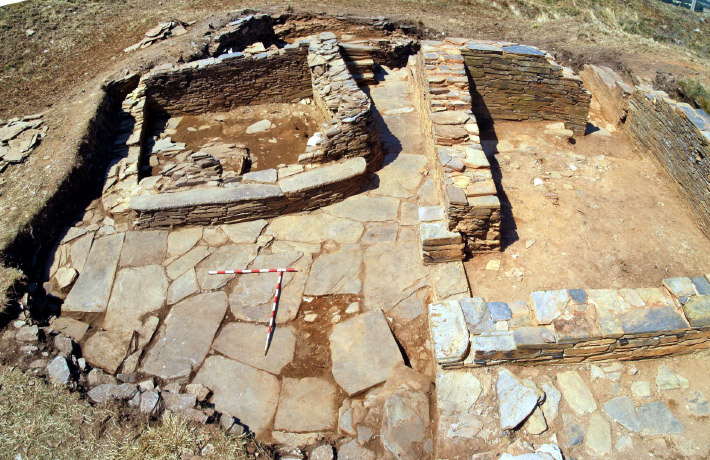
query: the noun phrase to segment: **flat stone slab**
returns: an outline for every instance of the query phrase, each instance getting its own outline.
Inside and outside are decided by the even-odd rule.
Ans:
[[[214,350],[231,358],[259,369],[278,375],[284,367],[293,360],[296,342],[293,326],[278,326],[273,335],[272,342],[267,355],[264,355],[264,348],[263,344],[267,329],[265,325],[232,322],[225,325],[215,340],[212,346]]]
[[[430,119],[434,124],[447,125],[462,125],[469,121],[471,116],[467,113],[463,111],[450,111],[437,112],[430,115]]]
[[[362,251],[340,251],[332,253],[323,253],[314,260],[305,288],[304,294],[308,296],[319,296],[337,294],[359,294],[362,287],[360,276],[362,261]]]
[[[695,287],[693,284],[691,279],[687,277],[680,277],[676,278],[663,279],[663,284],[672,294],[678,298],[684,297],[688,297],[692,296],[697,295]]]
[[[162,265],[149,265],[147,266],[124,268],[118,271],[109,303],[104,320],[103,327],[108,330],[137,330],[141,328],[144,315],[158,310],[165,304],[169,283]]]
[[[442,302],[429,305],[429,322],[434,348],[435,357],[438,363],[451,363],[463,361],[468,352],[469,346],[469,333],[463,311],[457,300],[447,300]]]
[[[173,231],[169,232],[167,239],[167,253],[171,256],[180,256],[191,250],[202,237],[203,231],[202,227],[181,227]]]
[[[417,242],[413,241],[408,242],[382,243],[369,246],[365,251],[363,259],[365,268],[365,279],[363,288],[365,308],[381,308],[387,312],[409,297],[426,284],[425,278],[428,273],[421,260]]]
[[[475,335],[495,330],[495,326],[493,322],[488,308],[485,301],[479,297],[475,297],[471,298],[466,298],[462,299],[458,302],[463,313],[467,328],[470,333]]]
[[[95,239],[82,273],[77,280],[62,306],[62,312],[104,312],[107,307],[124,239],[124,234],[119,233]]]
[[[355,177],[365,175],[367,167],[365,159],[361,157],[349,159],[343,162],[308,170],[279,180],[279,184],[284,194],[297,194],[319,189],[328,185],[340,182],[349,182]]]
[[[71,338],[76,342],[80,342],[89,328],[89,324],[64,316],[56,319],[50,326],[53,329]]]
[[[251,431],[258,436],[264,434],[268,429],[278,405],[280,390],[280,384],[277,378],[269,373],[221,356],[214,355],[207,358],[192,383],[201,383],[212,390],[213,394],[210,400],[214,405],[217,411],[228,413],[235,417]]]
[[[348,219],[339,218],[323,213],[318,214],[298,215],[285,216],[274,219],[267,229],[275,234],[280,240],[309,243],[321,243],[328,240],[332,240],[342,244],[357,243],[364,231],[364,227],[362,223]]]
[[[251,265],[255,268],[296,268],[298,272],[284,274],[276,319],[277,323],[282,323],[295,319],[299,310],[311,261],[311,255],[292,250],[280,253],[259,255]],[[230,308],[235,318],[244,321],[268,323],[270,317],[278,275],[276,272],[265,274],[254,274],[236,275],[238,278],[229,293]]]
[[[237,244],[241,243],[254,244],[268,223],[266,220],[260,219],[252,221],[234,224],[230,224],[221,226],[222,229],[232,242]]]
[[[674,307],[662,307],[658,308],[640,308],[631,310],[623,314],[619,315],[619,320],[623,329],[626,334],[636,334],[653,333],[663,331],[671,331],[688,329],[689,325],[685,318]]]
[[[204,205],[223,205],[269,199],[284,196],[278,185],[256,184],[242,184],[235,187],[210,187],[198,188],[186,191],[170,193],[161,193],[153,195],[135,196],[130,200],[130,208],[138,212],[153,212],[194,207]]]
[[[337,387],[323,378],[308,377],[303,379],[283,378],[282,387],[274,422],[274,430],[299,433],[306,432],[330,431],[336,428],[338,411],[336,404]]]
[[[473,413],[474,407],[482,391],[482,387],[480,382],[472,372],[468,370],[446,370],[438,369],[436,379],[437,401],[437,408],[442,415],[452,415]]]
[[[330,336],[330,348],[333,365],[332,370],[333,376],[337,383],[350,395],[363,391],[386,380],[392,369],[399,363],[403,363],[403,358],[386,320],[381,310],[372,310],[341,323],[335,325]]]
[[[598,408],[591,392],[580,376],[576,371],[561,372],[557,374],[557,380],[561,391],[565,399],[570,406],[577,414],[582,415],[593,412]]]
[[[372,197],[364,195],[357,195],[325,208],[323,210],[337,217],[347,218],[363,222],[389,221],[393,221],[397,219],[399,210],[399,199],[388,197]]]
[[[552,321],[563,313],[570,299],[567,290],[558,290],[556,291],[539,291],[531,293],[530,298],[530,304],[533,312],[539,324],[542,325],[550,324]]]
[[[92,335],[82,346],[82,353],[87,362],[93,366],[100,368],[110,374],[115,374],[118,369],[128,355],[132,350],[135,334],[134,330],[115,330],[113,331],[99,331]]]
[[[165,320],[155,344],[144,360],[141,368],[142,372],[168,380],[186,377],[203,362],[219,326],[227,310],[227,295],[223,292],[212,292],[194,296],[173,306]]]
[[[683,305],[683,309],[691,327],[703,327],[710,326],[710,295],[694,296]]]
[[[498,373],[496,388],[501,429],[506,430],[514,429],[522,423],[532,412],[537,406],[543,396],[541,392],[527,383],[522,381],[505,368]]]
[[[653,402],[638,407],[638,414],[643,430],[653,434],[679,434],[685,432],[685,426],[673,415],[665,404],[661,402]]]
[[[164,231],[133,231],[126,233],[124,244],[121,252],[120,265],[122,267],[140,266],[158,264],[162,263],[165,257],[167,248],[167,240],[168,232]]]
[[[210,290],[219,289],[233,279],[235,275],[209,275],[208,272],[212,270],[226,270],[245,269],[256,258],[259,249],[257,245],[243,244],[228,244],[218,248],[209,256],[197,265],[196,274],[199,286],[203,290]]]
[[[612,444],[611,441],[611,430],[608,421],[598,412],[596,412],[591,415],[588,429],[585,438],[585,445],[599,455],[608,455],[611,451]]]
[[[181,275],[170,284],[167,295],[167,304],[174,304],[187,297],[195,293],[200,289],[197,282],[196,273],[194,269],[190,269]]]
[[[418,187],[422,179],[421,170],[426,167],[427,160],[426,155],[400,154],[392,158],[386,156],[385,163],[381,169],[376,172],[379,182],[376,188],[370,191],[370,195],[381,195],[402,198],[407,198],[413,196]]]
[[[385,401],[381,432],[382,441],[386,450],[398,459],[414,459],[421,458],[420,454],[423,450],[423,444],[427,439],[430,420],[429,400],[425,393],[399,389]]]
[[[627,397],[617,397],[605,403],[603,407],[606,414],[615,421],[630,431],[637,432],[641,432],[641,425],[633,401]]]

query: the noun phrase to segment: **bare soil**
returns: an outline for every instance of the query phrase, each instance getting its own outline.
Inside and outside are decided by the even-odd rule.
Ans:
[[[565,137],[544,133],[546,123],[507,123],[496,123],[494,130],[484,134],[484,145],[492,158],[503,208],[503,252],[474,256],[465,264],[473,294],[489,301],[508,301],[524,299],[533,291],[568,288],[612,288],[660,286],[664,277],[695,276],[710,272],[710,244],[650,154],[637,151],[621,132],[601,131],[579,138],[573,146]],[[490,260],[501,260],[501,268],[497,271],[484,269]],[[543,180],[544,186],[533,185],[536,178]],[[601,120],[593,113],[592,121]]]

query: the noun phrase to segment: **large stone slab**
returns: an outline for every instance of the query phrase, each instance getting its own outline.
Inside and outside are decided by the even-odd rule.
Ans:
[[[229,413],[236,418],[258,436],[262,435],[267,431],[276,411],[279,399],[280,387],[278,379],[270,373],[256,369],[239,362],[220,356],[210,356],[205,361],[192,383],[199,383],[211,389],[213,394],[210,400],[214,405],[217,411]]]
[[[210,255],[210,250],[205,246],[198,246],[193,248],[166,266],[166,272],[170,279],[176,279],[189,270],[194,268],[198,263]]]
[[[619,315],[619,320],[625,333],[628,334],[639,334],[652,333],[664,331],[670,331],[683,330],[689,328],[689,325],[685,318],[673,307],[668,306],[657,308],[642,308],[634,309]]]
[[[186,377],[203,362],[227,308],[227,295],[223,292],[212,292],[194,296],[173,306],[165,320],[159,336],[155,344],[146,357],[141,368],[142,372],[168,380]]]
[[[118,233],[96,239],[93,244],[82,273],[77,280],[62,306],[62,312],[104,312],[107,307],[124,239],[124,234]]]
[[[162,263],[166,255],[168,233],[165,231],[132,231],[126,233],[124,244],[121,252],[120,263],[121,267],[143,266]]]
[[[439,364],[450,363],[463,361],[468,352],[469,346],[469,333],[464,315],[458,300],[447,300],[442,302],[429,305],[429,322],[434,349],[435,358]]]
[[[467,295],[470,293],[467,279],[463,263],[459,261],[454,262],[440,263],[431,266],[431,270],[430,279],[438,300],[443,300],[449,297],[460,294]]]
[[[115,330],[111,331],[99,331],[92,335],[82,346],[82,350],[83,356],[89,364],[102,369],[108,373],[115,374],[118,369],[124,360],[132,351],[134,343],[135,333],[133,330]]]
[[[691,327],[703,327],[710,326],[710,295],[703,295],[701,296],[695,296],[683,305],[683,309],[686,317]]]
[[[312,266],[305,288],[305,295],[310,296],[319,296],[335,294],[359,294],[362,287],[362,283],[360,279],[360,275],[362,263],[362,251],[340,251],[332,253],[323,253],[316,258]]]
[[[398,459],[420,459],[426,457],[423,445],[428,438],[428,432],[430,420],[428,396],[424,393],[401,389],[396,391],[386,401],[384,405],[384,414],[382,422],[381,435],[383,444],[386,450]]]
[[[602,457],[611,453],[611,430],[609,424],[598,411],[591,415],[588,429],[585,438],[585,445]]]
[[[71,262],[71,266],[80,273],[82,273],[91,248],[93,243],[94,233],[88,233],[71,242],[70,246]]]
[[[208,272],[212,270],[228,270],[245,269],[256,258],[259,249],[258,246],[249,244],[229,244],[221,247],[216,250],[208,257],[197,265],[196,272],[198,283],[201,289],[206,290],[210,290],[219,289],[233,279],[235,275],[209,275]]]
[[[194,247],[197,242],[202,238],[203,231],[202,227],[182,227],[169,233],[167,241],[167,251],[169,256],[181,256]]]
[[[533,312],[539,324],[542,325],[550,324],[552,321],[563,313],[570,299],[567,290],[558,290],[556,291],[539,291],[531,293],[530,298],[530,304]]]
[[[132,210],[140,212],[153,212],[193,207],[203,205],[226,205],[279,197],[283,195],[280,188],[276,185],[254,184],[242,184],[235,187],[207,187],[172,193],[161,193],[152,195],[134,196],[129,203]]]
[[[685,433],[685,426],[673,415],[665,404],[661,402],[653,402],[638,407],[638,414],[643,430],[651,434],[674,434]]]
[[[615,421],[630,431],[639,432],[641,431],[641,427],[633,401],[627,397],[617,397],[605,403],[603,407],[606,414]]]
[[[274,422],[274,430],[299,433],[325,431],[333,430],[336,426],[338,412],[336,404],[337,387],[325,379],[314,377],[308,377],[303,379],[287,378],[283,379],[281,392]]]
[[[145,314],[159,310],[165,304],[169,283],[162,266],[158,265],[140,266],[120,269],[116,278],[103,325],[104,329],[111,330],[139,330],[142,325],[142,319]]]
[[[332,240],[342,244],[357,243],[365,229],[362,223],[348,219],[339,218],[323,213],[318,214],[284,216],[275,219],[266,230],[272,232],[281,240],[310,243],[321,243],[328,240]]]
[[[393,221],[397,219],[399,208],[399,199],[388,197],[372,197],[364,195],[357,195],[325,208],[323,210],[337,217],[347,218],[362,222],[385,221]]]
[[[335,325],[329,339],[330,343],[331,358],[333,363],[332,372],[336,381],[348,394],[352,395],[363,391],[386,380],[389,374],[396,364],[403,362],[403,358],[385,318],[381,310],[373,310],[339,324]]]
[[[167,295],[167,304],[174,304],[198,291],[199,287],[197,283],[196,273],[194,269],[190,269],[181,275],[170,284]]]
[[[373,195],[382,195],[400,198],[412,197],[419,186],[422,177],[421,170],[427,165],[427,158],[423,155],[401,154],[391,158],[386,158],[383,167],[375,173],[379,177],[379,182],[376,187],[369,192]]]
[[[452,415],[473,413],[474,406],[480,396],[482,389],[481,384],[472,371],[468,370],[444,370],[438,369],[436,379],[437,401],[438,409],[442,415]]]
[[[281,253],[261,255],[254,260],[252,268],[296,268],[298,272],[284,274],[276,319],[278,324],[295,319],[299,310],[311,260],[311,255],[292,250]],[[229,294],[230,308],[236,319],[253,322],[269,322],[278,275],[274,272],[266,274],[253,274],[239,275]]]
[[[365,159],[361,157],[346,160],[340,163],[336,163],[308,170],[279,180],[279,184],[282,190],[286,195],[303,193],[316,189],[320,189],[331,184],[352,182],[359,176],[363,176],[366,172],[367,167]]]
[[[532,412],[537,406],[543,396],[542,392],[532,386],[528,382],[524,382],[519,379],[511,372],[506,369],[502,369],[498,374],[496,386],[500,424],[501,429],[506,430],[514,429],[521,424]]]
[[[268,223],[265,219],[258,220],[234,224],[224,225],[221,227],[225,234],[229,237],[232,242],[237,244],[244,243],[251,244],[255,243],[261,233]]]
[[[557,374],[557,380],[561,391],[566,401],[577,414],[582,415],[593,412],[598,408],[591,392],[580,376],[576,371],[562,372]]]
[[[293,326],[283,326],[277,327],[274,333],[268,355],[264,355],[264,343],[267,329],[265,325],[232,322],[225,325],[222,329],[212,345],[214,350],[229,357],[256,368],[278,375],[284,367],[293,360],[296,341]]]
[[[427,275],[427,271],[421,261],[417,241],[386,243],[377,244],[367,247],[363,258],[365,269],[365,278],[363,289],[365,307],[370,308],[381,308],[386,311],[396,306],[426,284],[424,279]]]

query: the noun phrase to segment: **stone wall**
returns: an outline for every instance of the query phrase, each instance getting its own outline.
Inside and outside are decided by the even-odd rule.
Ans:
[[[234,107],[265,103],[289,103],[312,97],[312,89],[310,72],[307,64],[308,42],[304,42],[297,44],[290,44],[281,49],[271,50],[255,55],[245,55],[242,51],[177,66],[171,65],[160,67],[143,77],[147,102],[151,111],[164,113],[170,115],[196,114],[230,110]]]
[[[625,106],[626,117],[625,124],[629,134],[638,147],[651,153],[660,164],[664,172],[696,219],[702,231],[710,238],[710,117],[703,111],[694,109],[687,104],[675,102],[662,92],[655,92],[637,87]]]
[[[479,121],[485,118],[496,120],[552,120],[565,122],[566,127],[579,136],[585,133],[591,95],[583,86],[580,78],[574,75],[572,71],[555,63],[550,55],[532,47],[513,44],[462,40],[458,41],[472,83],[473,109]],[[467,76],[461,75],[459,78],[462,82]]]
[[[444,246],[449,256],[446,260],[461,259],[461,253],[455,255],[452,245],[457,245],[447,231],[460,233],[468,250],[472,252],[484,252],[500,249],[500,204],[489,163],[480,143],[478,125],[470,110],[471,104],[463,57],[456,42],[443,42],[423,41],[421,52],[415,57],[410,58],[409,68],[424,132],[425,147],[435,161],[434,179],[439,187],[445,210],[445,227],[428,221],[423,221],[428,229],[437,231],[431,234],[431,241],[422,241],[422,246]]]
[[[630,360],[663,356],[710,348],[710,274],[691,278],[673,278],[664,280],[663,287],[631,289],[578,289],[532,292],[527,301],[501,302],[487,302],[480,298],[449,300],[429,305],[430,328],[437,361],[444,368],[470,367],[503,363],[576,363],[611,359]]]
[[[181,192],[136,196],[131,200],[130,207],[137,213],[136,228],[163,227],[186,225],[205,225],[226,224],[279,216],[288,213],[312,210],[337,202],[360,191],[366,181],[367,167],[364,158],[352,158],[339,163],[308,169],[299,173],[280,178],[276,175],[253,173],[245,175],[243,182],[232,187],[203,187]]]
[[[322,129],[310,138],[305,153],[300,156],[298,162],[304,164],[329,162],[344,158],[365,157],[370,171],[377,169],[382,164],[383,153],[378,136],[370,99],[359,87],[342,59],[335,34],[323,32],[312,42],[308,56],[308,64],[311,70],[314,101],[327,122],[323,124]]]
[[[216,33],[209,46],[210,56],[218,56],[227,52],[240,52],[253,43],[260,42],[267,46],[271,44],[275,37],[273,26],[273,20],[271,16],[267,14],[256,14],[242,17],[234,21],[230,22]]]
[[[585,87],[590,91],[595,99],[599,104],[603,115],[606,120],[614,125],[619,123],[625,115],[624,108],[626,101],[633,92],[633,87],[625,82],[618,74],[611,69],[607,67],[591,65],[585,65],[580,75]]]

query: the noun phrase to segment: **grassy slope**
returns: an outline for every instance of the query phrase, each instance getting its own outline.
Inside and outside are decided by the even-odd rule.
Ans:
[[[22,459],[105,460],[121,459],[128,460],[170,460],[199,455],[205,459],[246,459],[246,440],[240,437],[229,437],[215,427],[205,427],[187,422],[175,416],[166,415],[158,422],[151,425],[144,421],[126,421],[115,408],[89,405],[75,393],[48,385],[42,380],[0,365],[0,460],[15,460],[20,453]],[[213,447],[203,450],[209,443]]]

